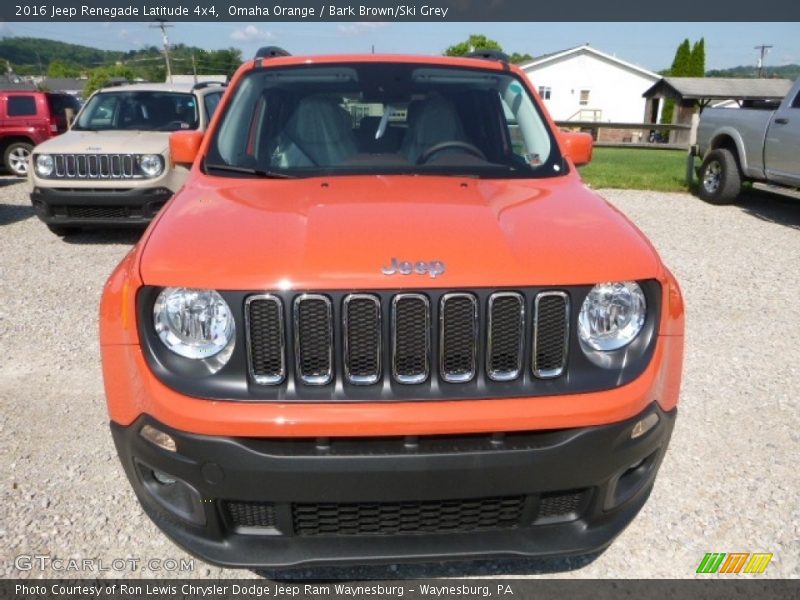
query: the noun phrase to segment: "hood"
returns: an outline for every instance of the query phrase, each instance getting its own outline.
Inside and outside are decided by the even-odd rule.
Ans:
[[[247,290],[304,289],[378,289],[440,287],[493,287],[580,284],[656,277],[661,274],[660,260],[646,239],[624,216],[583,185],[576,176],[533,180],[484,180],[449,177],[371,176],[276,180],[233,179],[196,175],[162,212],[146,242],[139,267],[145,284]],[[429,272],[385,275],[383,269],[391,270],[393,260],[415,264],[420,261],[444,264],[444,272],[433,278]]]
[[[137,154],[164,154],[168,150],[170,132],[163,132],[128,130],[89,131],[71,130],[61,135],[52,138],[37,146],[35,153],[100,154],[125,154],[133,152]]]

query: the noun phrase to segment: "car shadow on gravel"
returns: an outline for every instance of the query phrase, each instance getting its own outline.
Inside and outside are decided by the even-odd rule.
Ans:
[[[585,567],[595,561],[603,552],[571,557],[540,559],[515,559],[460,561],[393,565],[384,565],[300,568],[290,569],[261,569],[252,571],[257,575],[266,579],[277,581],[313,581],[382,580],[452,578],[470,577],[517,576],[564,573]]]
[[[65,243],[77,245],[97,245],[120,244],[128,244],[133,245],[137,243],[141,237],[145,229],[143,226],[142,228],[94,229],[79,230],[78,232],[66,235],[62,239]]]
[[[785,226],[794,229],[800,230],[800,199],[788,197],[756,189],[743,190],[735,204],[744,212],[760,220]]]
[[[0,226],[8,225],[29,219],[34,216],[34,212],[32,206],[5,204],[0,204]]]

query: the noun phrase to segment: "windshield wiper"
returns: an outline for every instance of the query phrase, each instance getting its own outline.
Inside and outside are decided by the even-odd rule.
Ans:
[[[274,171],[228,165],[220,164],[212,164],[207,162],[203,164],[206,171],[212,170],[217,171],[249,175],[261,178],[285,179],[296,178],[296,176],[284,173]]]

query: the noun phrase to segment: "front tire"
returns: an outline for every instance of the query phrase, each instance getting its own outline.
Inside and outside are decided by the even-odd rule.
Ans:
[[[4,164],[7,171],[16,176],[21,177],[26,177],[28,172],[30,159],[33,148],[32,144],[25,142],[16,142],[9,145],[6,149],[4,155]]]
[[[740,192],[742,180],[736,158],[730,150],[723,148],[719,148],[709,152],[704,159],[699,171],[699,182],[698,195],[705,201],[715,205],[723,205],[732,203],[738,196]]]

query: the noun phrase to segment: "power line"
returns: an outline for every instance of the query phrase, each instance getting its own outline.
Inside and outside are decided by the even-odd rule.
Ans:
[[[754,47],[755,50],[760,50],[760,54],[758,62],[758,78],[762,78],[763,70],[763,65],[765,57],[768,53],[773,47],[772,45],[766,45],[762,44]]]

